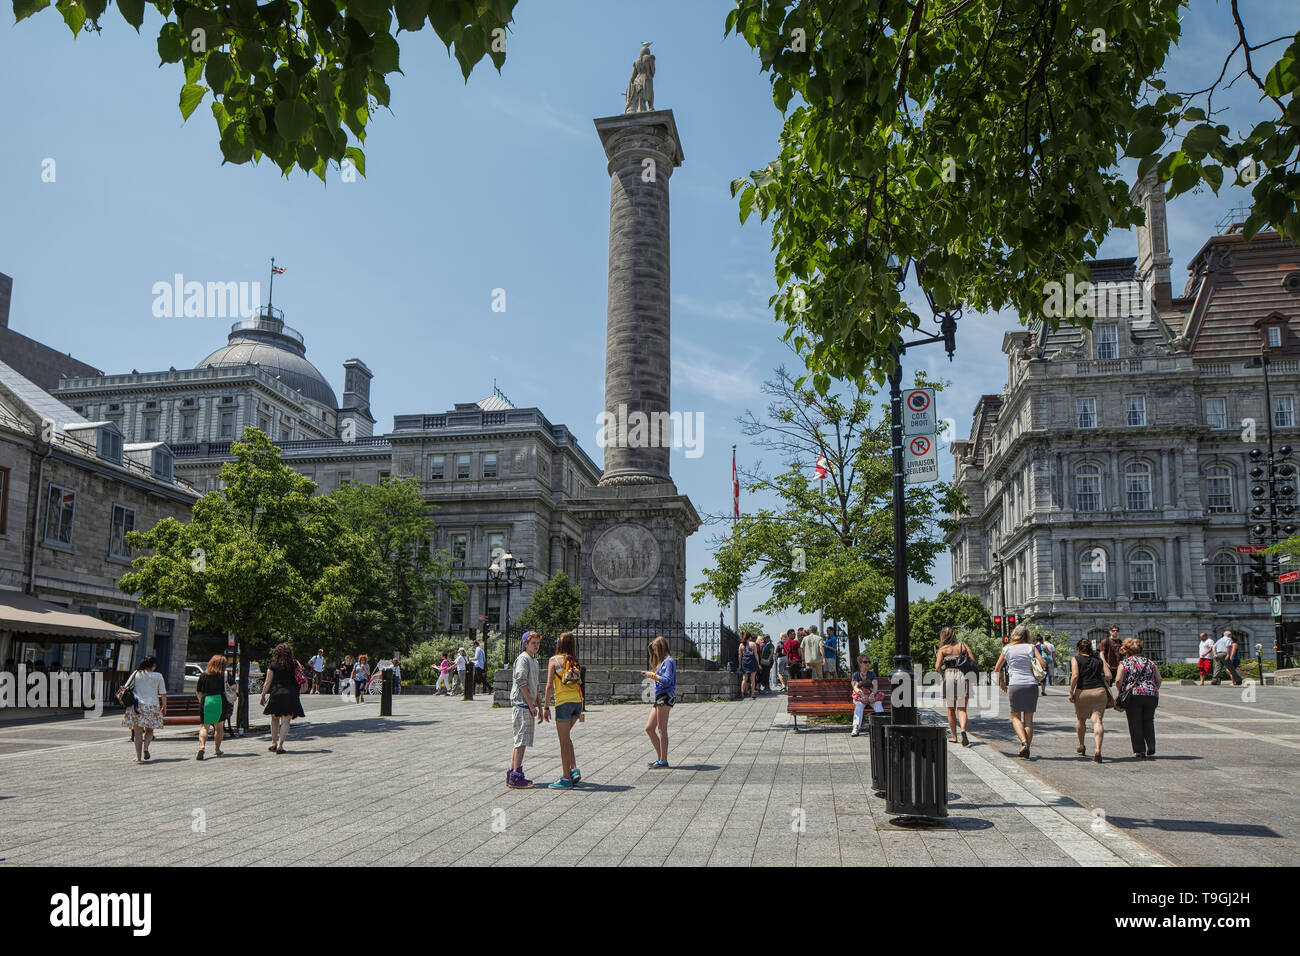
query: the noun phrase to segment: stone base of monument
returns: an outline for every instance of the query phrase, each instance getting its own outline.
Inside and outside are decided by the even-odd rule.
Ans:
[[[583,529],[581,572],[581,621],[590,627],[643,629],[645,622],[681,622],[685,620],[685,540],[700,526],[700,519],[688,497],[679,494],[671,481],[646,484],[616,484],[591,488],[584,499],[569,502],[570,512],[581,521]]]

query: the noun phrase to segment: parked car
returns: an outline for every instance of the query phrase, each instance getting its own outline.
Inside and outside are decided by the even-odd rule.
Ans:
[[[206,668],[202,664],[187,662],[184,669],[184,693],[196,693],[198,680],[203,674]]]

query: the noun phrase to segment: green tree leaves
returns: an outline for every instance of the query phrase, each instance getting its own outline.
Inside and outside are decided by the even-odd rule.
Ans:
[[[742,223],[754,214],[772,223],[775,276],[782,289],[770,302],[820,387],[834,378],[872,377],[881,384],[893,362],[888,351],[901,329],[918,328],[931,317],[911,309],[898,292],[895,267],[910,260],[924,264],[923,286],[981,312],[1010,308],[1056,325],[1057,317],[1043,315],[1043,284],[1054,277],[1081,273],[1111,228],[1129,229],[1142,219],[1115,164],[1121,154],[1140,159],[1139,175],[1155,167],[1172,197],[1203,182],[1217,190],[1226,177],[1256,176],[1248,235],[1267,225],[1300,238],[1295,89],[1300,80],[1300,45],[1290,45],[1263,81],[1263,90],[1278,97],[1279,117],[1243,138],[1212,122],[1193,95],[1167,92],[1157,76],[1180,33],[1181,0],[1002,0],[998,3],[918,3],[913,0],[738,0],[724,25],[751,45],[771,77],[774,103],[786,115],[777,155],[770,163],[731,184]],[[1251,47],[1257,60],[1278,48]],[[1181,148],[1162,157],[1168,140]]]
[[[499,71],[505,60],[503,40],[516,0],[293,0],[259,6],[255,0],[155,0],[149,4],[163,16],[156,44],[161,63],[183,63],[185,74],[178,105],[186,120],[210,90],[223,161],[239,165],[266,156],[287,174],[297,166],[324,179],[328,163],[341,164],[347,158],[364,175],[364,156],[359,152],[375,108],[388,108],[391,94],[386,77],[401,70],[398,31],[419,32],[426,20],[456,59],[466,79],[485,55]],[[57,8],[74,35],[85,29],[99,32],[107,0],[58,0]],[[138,31],[144,20],[144,0],[116,0],[123,19]],[[49,6],[50,0],[12,0],[17,22]]]
[[[580,588],[572,584],[564,572],[558,572],[535,592],[514,623],[526,629],[537,630],[552,641],[562,633],[576,628],[580,620],[581,600]]]

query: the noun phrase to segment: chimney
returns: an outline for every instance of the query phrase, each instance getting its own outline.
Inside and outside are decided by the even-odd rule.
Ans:
[[[1154,166],[1130,192],[1130,197],[1136,205],[1141,207],[1145,215],[1145,224],[1138,227],[1137,236],[1138,253],[1137,270],[1139,280],[1143,285],[1144,296],[1160,310],[1167,310],[1171,307],[1172,293],[1170,274],[1172,259],[1169,250],[1167,231],[1165,195]]]
[[[353,433],[355,437],[372,437],[374,420],[370,412],[370,385],[374,373],[359,359],[350,359],[344,362],[345,377],[344,392],[338,414],[339,421],[350,418],[353,422]]]
[[[0,328],[7,328],[8,324],[13,280],[10,276],[0,273]]]

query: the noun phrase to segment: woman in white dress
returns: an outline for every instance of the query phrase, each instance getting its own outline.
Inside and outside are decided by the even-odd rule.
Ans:
[[[125,722],[133,729],[133,742],[137,763],[150,760],[149,746],[153,739],[154,731],[163,727],[166,714],[166,689],[163,677],[156,672],[157,661],[155,657],[148,657],[141,661],[139,668],[128,681],[126,686],[134,693],[136,700],[133,706],[127,708]]]

